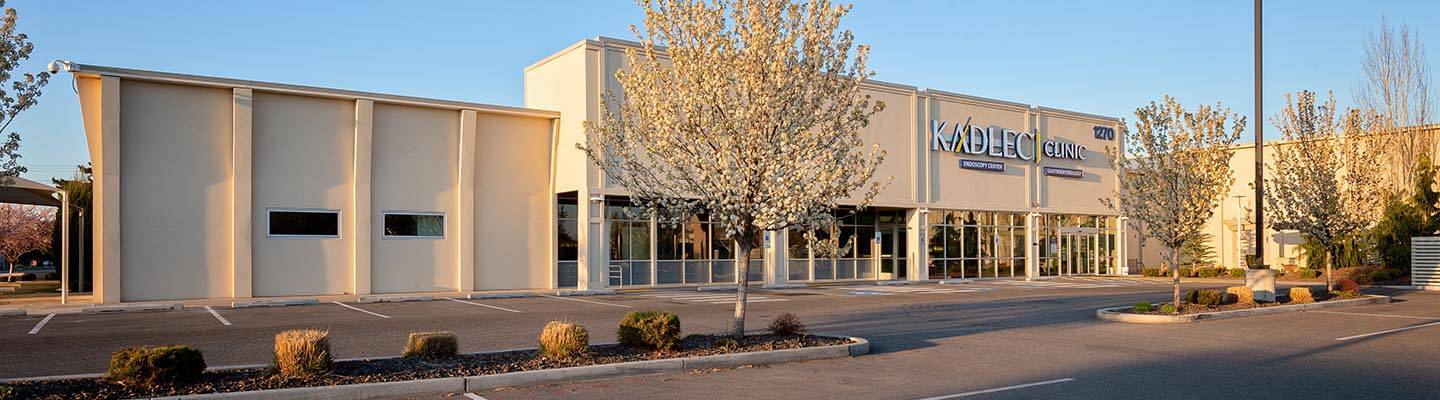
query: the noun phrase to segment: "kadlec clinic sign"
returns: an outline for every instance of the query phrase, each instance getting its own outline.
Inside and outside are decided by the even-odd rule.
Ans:
[[[932,120],[930,125],[932,150],[972,155],[980,155],[1029,161],[1035,160],[1037,154],[1051,158],[1085,160],[1088,152],[1087,148],[1081,144],[1049,140],[1037,141],[1037,132],[1019,132],[994,126],[984,127],[972,124],[968,118],[963,124],[937,120]]]

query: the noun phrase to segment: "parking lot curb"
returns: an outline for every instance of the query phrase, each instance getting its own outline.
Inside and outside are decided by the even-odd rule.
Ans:
[[[601,289],[599,290],[573,290],[559,291],[554,294],[557,296],[583,296],[606,295],[612,295],[616,293],[616,290],[606,289]]]
[[[260,299],[240,301],[231,302],[231,308],[269,307],[318,304],[318,299],[314,298],[301,298],[297,299]]]
[[[150,311],[157,311],[178,310],[182,308],[181,303],[128,303],[108,304],[94,305],[86,306],[80,309],[81,313],[89,314],[98,313],[123,312]]]
[[[357,300],[358,303],[375,303],[398,302],[432,301],[435,297],[428,295],[366,295],[364,296],[359,296]]]
[[[712,285],[708,286],[701,286],[697,287],[697,292],[727,291],[738,290],[738,286],[734,285]]]
[[[22,316],[26,315],[26,306],[21,306],[19,307],[0,308],[0,317],[15,316]]]
[[[251,400],[293,399],[312,400],[369,399],[435,396],[510,387],[532,386],[665,373],[681,373],[689,370],[718,368],[849,357],[869,354],[869,342],[861,337],[834,336],[849,339],[852,343],[817,347],[640,361],[475,376],[329,386],[186,395],[155,398],[162,400],[218,399]]]
[[[535,297],[535,294],[531,293],[472,293],[467,296],[468,299],[495,299],[518,298],[524,298]]]
[[[1130,306],[1103,308],[1096,311],[1097,318],[1108,321],[1127,323],[1160,324],[1190,323],[1203,321],[1292,312],[1330,308],[1374,304],[1385,304],[1390,302],[1390,297],[1377,295],[1367,295],[1360,298],[1258,308],[1193,314],[1175,315],[1134,314],[1121,311],[1132,307]]]
[[[876,284],[878,286],[890,286],[911,285],[916,283],[912,281],[896,280],[887,280],[885,281],[877,281]]]
[[[764,285],[760,288],[767,289],[788,289],[807,288],[809,285],[802,283],[786,283],[782,284]]]

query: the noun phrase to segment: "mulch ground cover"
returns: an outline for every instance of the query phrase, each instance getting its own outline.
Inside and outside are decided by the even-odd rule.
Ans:
[[[673,358],[825,346],[850,343],[848,339],[807,335],[782,335],[765,334],[747,336],[737,341],[727,340],[727,336],[705,335],[691,335],[684,338],[675,350],[658,352],[653,350],[632,348],[618,344],[591,346],[591,356],[582,359],[563,361],[540,358],[534,350],[462,355],[444,359],[395,358],[336,362],[329,376],[308,380],[290,379],[280,376],[272,369],[264,368],[217,371],[207,371],[198,382],[176,386],[145,387],[125,386],[102,378],[20,382],[0,384],[0,399],[122,399],[209,393],[399,381],[435,378],[487,375],[513,372]]]

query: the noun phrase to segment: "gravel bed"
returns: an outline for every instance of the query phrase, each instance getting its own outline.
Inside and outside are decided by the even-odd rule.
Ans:
[[[103,379],[80,379],[0,384],[0,399],[120,399],[193,394],[399,381],[435,378],[475,376],[534,370],[673,358],[825,346],[850,343],[848,339],[807,335],[783,335],[763,334],[746,336],[730,347],[724,346],[726,337],[713,335],[691,335],[684,338],[676,350],[660,352],[617,345],[591,346],[591,356],[582,360],[562,361],[542,359],[532,350],[467,355],[437,360],[400,358],[335,362],[331,375],[311,380],[288,379],[278,376],[272,369],[262,368],[206,372],[200,381],[186,385],[149,388],[129,387]]]

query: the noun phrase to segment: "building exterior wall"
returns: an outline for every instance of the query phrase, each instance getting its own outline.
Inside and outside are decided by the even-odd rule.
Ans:
[[[460,111],[376,103],[373,114],[371,180],[371,222],[376,229],[371,229],[371,289],[373,293],[417,292],[427,291],[453,291],[458,289],[456,254],[458,224],[454,223],[457,207],[460,119]],[[392,212],[440,213],[444,222],[444,238],[386,237],[383,214]]]
[[[254,296],[273,296],[351,293],[353,276],[351,247],[354,213],[349,200],[353,191],[354,135],[354,107],[352,103],[340,100],[266,93],[255,93],[253,114],[253,217],[256,222],[252,233]],[[339,210],[341,227],[339,238],[277,238],[268,234],[267,211],[282,209],[321,210]]]
[[[877,143],[887,151],[887,159],[877,170],[875,180],[894,179],[871,203],[875,208],[904,210],[907,268],[906,279],[921,279],[925,261],[926,226],[924,214],[927,209],[975,210],[1020,213],[1022,221],[1053,214],[1097,215],[1113,219],[1117,215],[1099,200],[1114,197],[1116,180],[1105,159],[1106,147],[1120,147],[1119,137],[1096,137],[1095,128],[1117,129],[1117,119],[875,81],[870,81],[861,90],[887,106],[861,132],[867,143]],[[556,156],[556,193],[574,193],[579,205],[578,260],[579,290],[611,286],[606,277],[617,264],[660,269],[653,249],[658,239],[651,235],[651,260],[610,260],[611,223],[603,211],[608,199],[624,198],[628,192],[604,178],[579,151],[568,150],[584,140],[583,121],[596,121],[602,111],[599,99],[607,92],[623,98],[624,92],[614,74],[629,67],[624,52],[637,46],[632,42],[604,37],[580,42],[526,69],[526,106],[561,110],[564,116],[557,133]],[[1034,161],[935,151],[931,145],[931,122],[940,121],[961,125],[968,119],[981,126],[992,126],[1019,132],[1036,132],[1041,140],[1049,139],[1087,146],[1086,160],[1053,159],[1037,156]],[[785,232],[770,232],[765,257],[765,285],[785,285],[786,252],[782,246],[793,239]],[[1005,164],[1004,172],[961,170],[959,160],[972,159]],[[1080,178],[1044,175],[1045,167],[1058,167],[1083,171]],[[1041,235],[1026,235],[1033,248],[1038,248]],[[1123,265],[1123,252],[1108,256]],[[1109,230],[1125,230],[1112,221]],[[841,204],[857,204],[858,199],[848,199]],[[570,89],[555,86],[563,81]],[[1038,268],[1027,264],[1022,271]]]
[[[96,302],[279,296],[539,288],[551,287],[553,268],[551,154],[558,112],[95,66],[80,66],[74,70],[95,176],[94,239]],[[339,213],[338,235],[317,238],[269,235],[268,212],[277,210],[332,210]],[[384,214],[390,211],[415,211],[444,215],[444,237],[397,239],[384,235]]]
[[[121,265],[145,266],[127,270],[121,286],[122,300],[130,300],[143,293],[146,299],[176,299],[224,297],[229,295],[229,234],[224,228],[229,224],[229,191],[231,94],[229,90],[122,80],[120,87],[122,108],[120,129],[128,134],[120,149],[121,168],[127,175],[153,177],[132,180],[120,190],[120,212],[127,218],[120,230],[128,248],[144,250],[122,252]],[[170,118],[145,118],[157,114],[170,114]],[[184,285],[174,285],[175,281],[188,282]],[[206,227],[198,233],[194,227]]]

